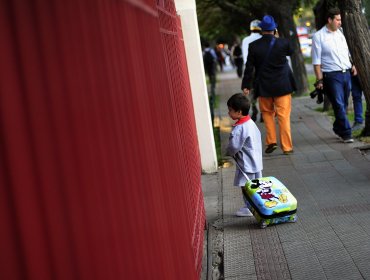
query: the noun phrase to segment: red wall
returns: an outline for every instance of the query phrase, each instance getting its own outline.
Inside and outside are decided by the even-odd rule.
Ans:
[[[201,169],[189,81],[180,24],[172,1],[102,0],[5,0],[0,3],[0,279],[90,279],[198,279],[200,274],[203,242],[204,212],[200,178]]]

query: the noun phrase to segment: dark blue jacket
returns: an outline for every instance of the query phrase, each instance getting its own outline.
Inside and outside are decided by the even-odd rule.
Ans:
[[[296,86],[292,71],[289,66],[286,56],[289,56],[293,54],[293,49],[287,39],[277,38],[265,64],[260,74],[260,69],[266,56],[273,35],[265,34],[259,39],[253,42],[249,46],[249,50],[246,65],[242,82],[242,89],[247,88],[249,89],[254,88],[258,96],[267,97],[275,97],[289,94],[296,90]],[[255,75],[257,82],[253,82]]]

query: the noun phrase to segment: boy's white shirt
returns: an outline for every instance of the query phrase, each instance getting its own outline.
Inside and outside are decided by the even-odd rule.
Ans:
[[[243,170],[244,173],[255,173],[259,172],[263,169],[262,156],[262,147],[261,134],[259,130],[254,121],[250,119],[248,121],[238,125],[234,126],[230,134],[228,147],[227,148],[227,154],[234,157],[237,162],[239,167]],[[234,186],[244,186],[247,180],[237,166],[236,168],[234,182]]]

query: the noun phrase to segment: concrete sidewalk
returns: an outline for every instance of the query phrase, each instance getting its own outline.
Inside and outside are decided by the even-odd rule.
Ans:
[[[208,258],[208,267],[204,261],[203,279],[293,279],[299,280],[308,279],[370,279],[370,156],[366,154],[366,150],[361,150],[366,144],[356,141],[352,144],[342,144],[331,130],[331,121],[327,116],[314,110],[318,106],[310,97],[293,98],[292,131],[295,153],[289,156],[283,155],[280,149],[275,150],[271,155],[264,155],[264,176],[275,176],[285,183],[298,200],[298,222],[291,224],[281,224],[262,229],[257,226],[253,217],[241,218],[234,216],[235,211],[243,205],[240,189],[232,186],[235,166],[230,158],[224,158],[229,161],[215,174],[201,176],[204,193],[208,228],[206,234],[206,250]],[[218,76],[217,93],[220,99],[219,123],[221,134],[222,152],[224,155],[232,122],[227,115],[226,101],[233,93],[240,92],[240,82],[233,70]],[[258,122],[263,138],[265,134],[264,125]]]

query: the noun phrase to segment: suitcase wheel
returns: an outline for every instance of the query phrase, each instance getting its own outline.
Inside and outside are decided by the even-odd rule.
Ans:
[[[289,220],[290,223],[292,223],[296,222],[298,218],[296,214],[292,220]]]
[[[266,221],[262,221],[260,224],[260,228],[262,229],[267,227],[267,225]]]

